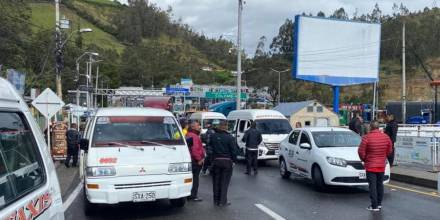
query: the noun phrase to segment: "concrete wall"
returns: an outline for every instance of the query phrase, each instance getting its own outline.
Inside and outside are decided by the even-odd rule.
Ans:
[[[320,104],[316,102],[316,105],[313,103],[308,106],[313,106],[313,112],[307,112],[307,107],[306,107],[299,111],[291,115],[289,119],[290,120],[290,124],[294,127],[297,122],[301,122],[302,126],[306,126],[306,122],[308,121],[310,122],[310,126],[317,126],[317,121],[320,119],[327,119],[329,126],[339,126],[339,118],[336,114]],[[317,112],[317,107],[319,106],[323,107],[323,112]]]

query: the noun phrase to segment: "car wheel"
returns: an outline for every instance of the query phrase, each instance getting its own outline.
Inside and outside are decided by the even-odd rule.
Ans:
[[[90,202],[87,198],[85,188],[85,186],[83,192],[84,211],[86,216],[90,216],[93,215],[96,210],[97,206],[97,205]]]
[[[282,159],[280,161],[280,174],[283,179],[288,179],[290,176],[291,174],[292,173],[287,170],[287,166],[285,161],[286,160]]]
[[[170,204],[174,207],[179,208],[184,207],[184,206],[186,202],[187,198],[181,198],[177,199],[172,199],[170,200]]]
[[[326,184],[325,184],[322,172],[319,166],[314,166],[313,169],[312,178],[315,188],[319,191],[325,191],[326,187]]]

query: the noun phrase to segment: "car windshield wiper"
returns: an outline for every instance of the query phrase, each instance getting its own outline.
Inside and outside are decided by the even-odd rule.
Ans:
[[[129,148],[138,150],[143,151],[145,150],[141,147],[134,146],[121,143],[117,142],[108,142],[109,145],[113,145]]]
[[[176,147],[172,146],[165,145],[157,142],[151,141],[144,140],[140,141],[141,143],[146,144],[152,144],[158,146],[167,148],[171,149],[176,150]]]

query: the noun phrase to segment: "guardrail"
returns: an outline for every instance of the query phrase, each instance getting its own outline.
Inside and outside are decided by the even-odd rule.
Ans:
[[[400,127],[397,135],[397,139],[395,145],[396,162],[399,163],[416,164],[424,166],[431,167],[434,172],[439,172],[439,159],[440,137],[440,127],[426,126]]]

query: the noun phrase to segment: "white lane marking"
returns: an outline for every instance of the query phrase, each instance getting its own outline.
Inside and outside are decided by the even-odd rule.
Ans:
[[[76,188],[74,190],[69,196],[66,200],[67,201],[63,202],[63,211],[66,212],[66,211],[70,206],[79,194],[81,191],[83,185],[81,181]]]
[[[260,209],[260,210],[264,212],[275,220],[286,220],[286,219],[276,213],[265,206],[261,204],[255,204],[256,207]]]

